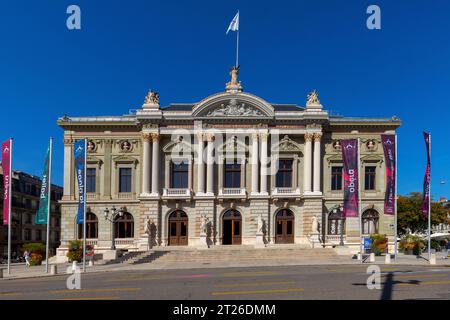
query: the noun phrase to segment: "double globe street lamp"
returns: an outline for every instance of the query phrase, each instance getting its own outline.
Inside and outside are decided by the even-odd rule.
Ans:
[[[104,213],[105,220],[110,222],[112,226],[112,245],[111,250],[116,250],[115,241],[115,230],[114,226],[118,221],[117,217],[121,218],[126,210],[124,207],[123,207],[118,210],[113,206],[111,209],[111,211],[107,208],[105,208]]]

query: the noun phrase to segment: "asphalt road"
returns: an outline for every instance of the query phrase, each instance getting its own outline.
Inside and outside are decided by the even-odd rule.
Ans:
[[[381,288],[369,290],[367,286],[367,265],[336,265],[332,266],[302,266],[207,269],[152,271],[124,271],[81,274],[81,290],[68,290],[66,286],[68,275],[45,278],[6,280],[0,280],[0,300],[12,299],[87,300],[136,300],[151,299],[166,300],[170,299],[231,300],[263,299],[267,300],[282,299],[298,299],[302,300],[321,299],[450,299],[450,268],[425,266],[381,266]]]

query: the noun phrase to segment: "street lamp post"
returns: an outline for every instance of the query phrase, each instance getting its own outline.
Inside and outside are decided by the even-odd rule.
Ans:
[[[111,250],[116,250],[115,241],[115,233],[114,226],[117,221],[116,219],[117,215],[120,217],[124,216],[123,215],[123,208],[121,208],[118,210],[113,206],[111,210],[111,218],[110,215],[109,217],[110,211],[108,208],[105,208],[104,213],[105,220],[110,222],[112,226],[112,243]]]

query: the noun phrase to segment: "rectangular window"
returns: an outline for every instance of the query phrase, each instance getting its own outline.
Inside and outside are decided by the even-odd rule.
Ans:
[[[375,190],[375,185],[376,171],[376,167],[371,166],[369,167],[365,167],[365,190]]]
[[[25,224],[32,224],[32,215],[30,214],[26,214],[25,217],[26,217],[25,222]]]
[[[187,189],[188,187],[188,164],[183,162],[179,163],[180,162],[172,162],[171,183],[171,188],[183,189]]]
[[[86,192],[91,193],[95,193],[96,191],[96,168],[87,168],[86,173]]]
[[[342,173],[342,167],[332,167],[331,170],[331,190],[342,190],[342,182],[343,178]]]
[[[119,192],[122,193],[128,193],[132,192],[132,169],[130,168],[120,168],[119,173]]]
[[[224,187],[227,188],[240,188],[241,186],[241,164],[236,162],[232,163],[225,163],[224,166]]]
[[[34,235],[36,235],[36,239],[34,240],[38,241],[41,241],[42,239],[42,231],[40,230],[36,230],[36,234]]]
[[[27,241],[31,241],[31,230],[29,229],[25,229],[24,232],[24,240]]]
[[[292,188],[293,160],[279,160],[279,167],[278,171],[276,175],[276,187],[281,188],[285,187],[286,188]]]

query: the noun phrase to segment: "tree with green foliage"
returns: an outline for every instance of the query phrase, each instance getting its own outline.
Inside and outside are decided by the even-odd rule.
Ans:
[[[399,235],[403,235],[411,233],[425,233],[428,228],[428,218],[422,214],[422,193],[414,192],[407,196],[399,196],[397,204],[398,218],[398,231]],[[441,223],[450,223],[450,210],[446,208],[440,203],[432,202],[431,207],[431,221],[432,225],[437,225]]]

